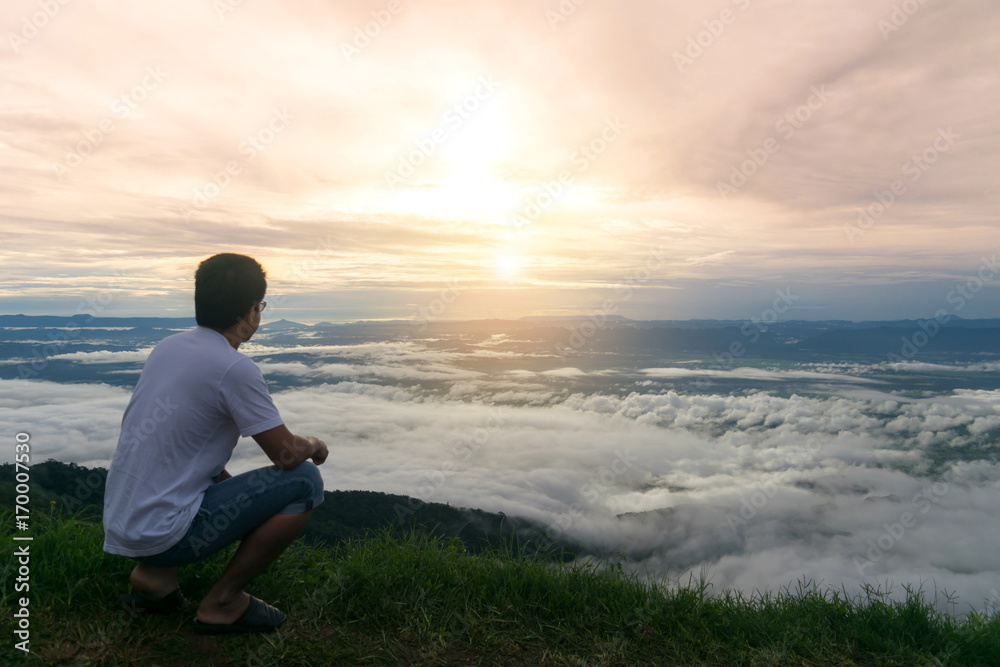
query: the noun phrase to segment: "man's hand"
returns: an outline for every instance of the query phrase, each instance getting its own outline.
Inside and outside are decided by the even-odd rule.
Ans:
[[[328,449],[324,442],[312,436],[305,438],[314,445],[315,449],[310,459],[317,465],[324,463],[328,456]]]
[[[305,437],[293,435],[284,424],[252,436],[275,465],[283,469],[292,469],[304,461],[310,459],[319,464],[326,460],[328,453],[326,445],[320,440],[314,437]]]

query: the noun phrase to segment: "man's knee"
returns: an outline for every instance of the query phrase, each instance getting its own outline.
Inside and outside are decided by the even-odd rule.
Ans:
[[[322,478],[317,466],[310,461],[305,461],[293,469],[283,471],[282,477],[296,482],[294,488],[298,489],[297,499],[284,510],[286,512],[310,510],[322,502],[324,498],[324,486]]]
[[[317,466],[310,461],[305,461],[293,469],[285,472],[291,473],[309,483],[313,489],[314,495],[319,495],[323,493],[324,489],[323,479]]]
[[[294,468],[284,469],[274,466],[256,471],[260,475],[260,479],[251,481],[250,485],[255,495],[275,498],[274,493],[278,490],[281,497],[286,499],[289,504],[282,513],[297,513],[310,509],[323,502],[324,496],[324,486],[322,477],[316,465],[310,461],[305,461]]]

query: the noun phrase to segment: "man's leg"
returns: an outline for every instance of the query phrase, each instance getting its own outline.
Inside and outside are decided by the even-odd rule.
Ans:
[[[143,559],[143,563],[132,575],[144,587],[164,588],[172,582],[176,588],[176,566],[201,560],[240,539],[240,545],[219,579],[199,607],[196,618],[205,624],[228,624],[240,617],[249,605],[250,597],[242,589],[279,556],[303,529],[310,519],[314,507],[323,502],[323,483],[318,469],[309,461],[289,470],[281,470],[274,466],[253,470],[220,482],[207,489],[200,508],[188,531],[180,542],[161,554]]]
[[[205,623],[232,623],[244,613],[249,605],[250,597],[243,589],[252,580],[278,558],[303,529],[311,517],[313,509],[305,512],[293,514],[275,514],[244,537],[240,545],[217,582],[202,601],[197,612],[197,619]]]
[[[146,598],[152,600],[158,600],[166,596],[179,587],[177,577],[178,567],[156,567],[140,562],[133,570],[130,576],[130,584]]]

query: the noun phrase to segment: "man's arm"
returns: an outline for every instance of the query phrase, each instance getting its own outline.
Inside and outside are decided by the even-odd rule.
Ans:
[[[294,468],[304,461],[310,459],[318,465],[323,463],[328,455],[328,448],[322,441],[314,437],[303,437],[292,434],[286,426],[283,424],[252,436],[274,464],[283,469],[290,469]]]

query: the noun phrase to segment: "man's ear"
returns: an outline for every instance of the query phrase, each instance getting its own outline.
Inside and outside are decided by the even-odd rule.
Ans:
[[[248,335],[249,333],[250,322],[252,322],[256,311],[256,304],[251,306],[247,312],[242,316],[237,324],[237,331],[240,336]]]

